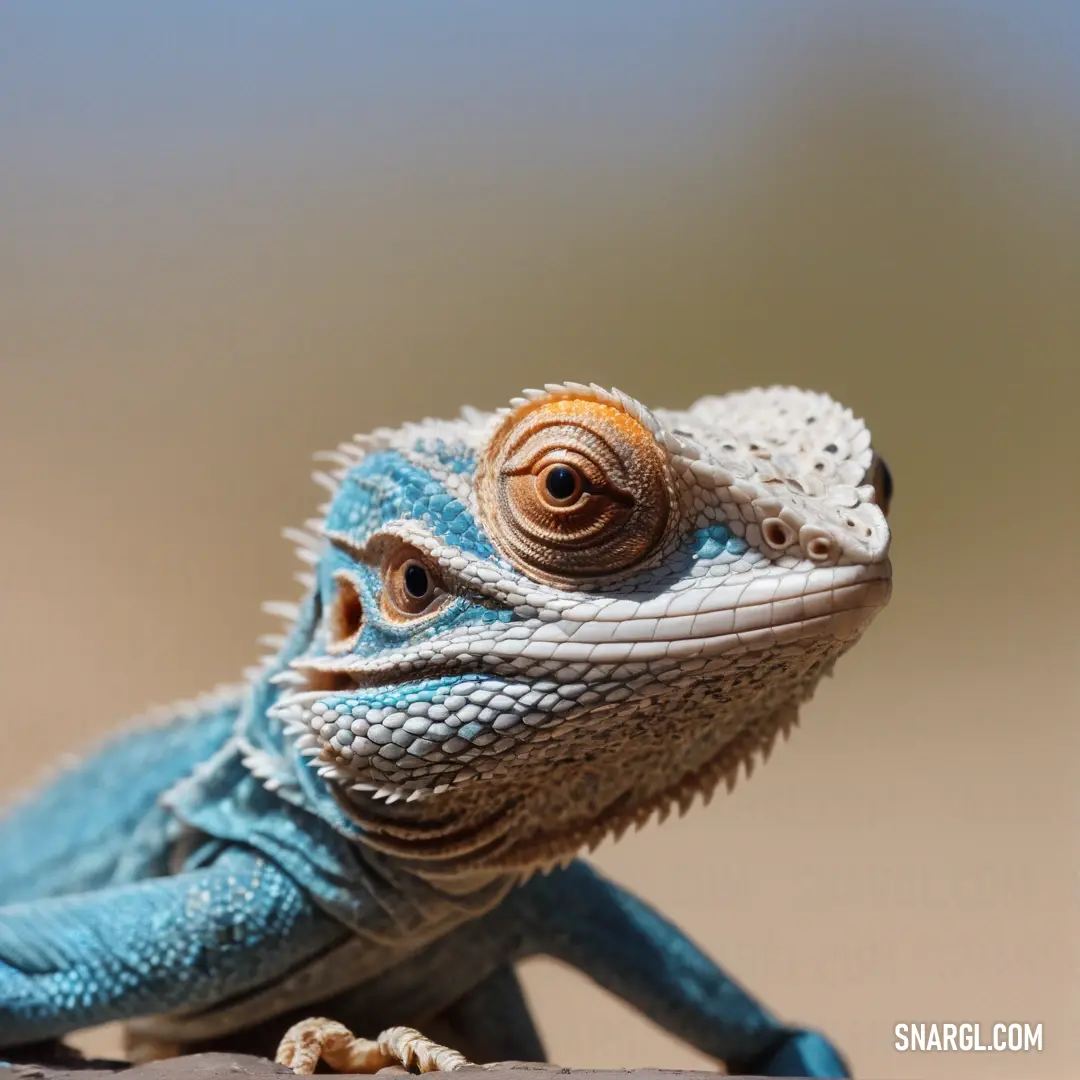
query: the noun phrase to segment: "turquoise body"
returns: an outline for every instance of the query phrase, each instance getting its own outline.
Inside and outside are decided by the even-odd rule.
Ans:
[[[477,1060],[543,1058],[543,1047],[513,971],[518,960],[540,954],[561,958],[737,1074],[846,1076],[846,1064],[822,1035],[784,1023],[753,998],[673,924],[582,862],[523,882],[489,881],[465,895],[451,895],[366,847],[361,833],[267,712],[277,693],[270,679],[313,641],[320,607],[343,568],[361,583],[366,607],[377,613],[378,575],[334,546],[317,566],[317,582],[275,663],[244,690],[193,713],[122,733],[0,819],[0,1048],[8,1053],[98,1023],[164,1015],[191,1047],[239,1045],[270,1052],[292,1018],[328,1014],[366,1035],[402,1022],[453,1033],[458,1045]],[[478,524],[436,477],[394,451],[372,454],[358,465],[329,510],[327,529],[353,538],[357,545],[389,521],[408,519],[484,558],[497,558]],[[438,628],[457,621],[513,621],[514,613],[458,597],[441,613]],[[367,620],[354,651],[373,656],[413,632],[373,617]],[[746,544],[719,526],[688,538],[685,559],[715,557]],[[469,451],[440,444],[425,448],[439,469],[468,473],[475,467]]]

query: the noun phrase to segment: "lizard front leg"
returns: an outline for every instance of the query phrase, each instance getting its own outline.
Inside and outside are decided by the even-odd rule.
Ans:
[[[512,964],[505,963],[464,995],[436,1018],[446,1022],[452,1041],[476,1061],[485,1062],[513,1060],[544,1063],[547,1059],[544,1044],[534,1022],[520,981]]]
[[[319,1058],[338,1071],[368,1071],[360,1066],[367,1062],[381,1068],[388,1053],[404,1065],[401,1054],[389,1049],[378,1050],[379,1042],[389,1046],[386,1032],[376,1040],[354,1039],[350,1029],[374,1031],[397,1020],[399,1024],[415,1024],[437,1040],[429,1044],[441,1051],[437,1041],[453,1046],[458,1057],[479,1062],[514,1060],[544,1062],[545,1051],[514,968],[500,959],[510,943],[498,935],[487,933],[483,921],[464,926],[425,949],[404,964],[356,990],[318,1006],[337,1019],[312,1018],[293,1024],[277,1049],[277,1062],[308,1072]],[[474,985],[473,980],[492,963],[500,965]],[[416,1029],[395,1027],[391,1031],[416,1033]]]
[[[577,860],[566,869],[533,878],[492,915],[497,919],[509,919],[524,929],[523,952],[549,955],[573,966],[677,1036],[725,1064],[729,1072],[752,1075],[822,1077],[848,1077],[850,1073],[842,1057],[821,1034],[783,1023],[741,987],[675,926],[642,901]]]
[[[289,1029],[278,1048],[275,1059],[298,1073],[312,1073],[320,1060],[339,1072],[372,1072],[391,1064],[449,1071],[470,1063],[463,1054],[429,1039],[413,1028],[397,1026],[384,1031],[374,1040],[358,1038],[341,1022],[316,1017],[298,1022]],[[477,1061],[516,1060],[545,1061],[545,1052],[513,965],[505,963],[429,1020],[433,1028],[447,1040],[465,1048]],[[451,995],[463,969],[462,947],[482,966],[499,946],[499,939],[484,934],[482,925],[473,924],[439,942],[413,959],[406,967],[427,973],[427,982],[440,983]],[[363,1017],[365,1010],[358,1001],[351,1006],[347,996],[333,1004],[334,1015]],[[392,985],[375,984],[359,992],[365,996],[392,1000],[398,997]]]
[[[0,908],[0,1048],[56,1038],[82,1027],[178,1010],[208,1008],[225,999],[264,986],[343,938],[347,932],[315,907],[305,892],[269,861],[243,850],[232,848],[206,869],[131,884]]]

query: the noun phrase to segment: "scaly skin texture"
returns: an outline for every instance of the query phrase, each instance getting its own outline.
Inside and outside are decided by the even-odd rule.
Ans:
[[[516,960],[542,952],[567,961],[736,1073],[846,1076],[843,1060],[821,1036],[778,1020],[667,921],[576,858],[583,848],[689,804],[765,756],[825,675],[889,599],[888,475],[862,423],[826,396],[782,387],[703,399],[684,412],[651,411],[620,392],[570,383],[525,393],[507,409],[377,431],[325,456],[332,471],[316,474],[331,498],[304,531],[289,531],[309,569],[300,605],[270,605],[289,627],[245,685],[142,721],[9,812],[0,826],[0,1048],[57,1037],[80,1027],[122,1018],[142,1047],[223,1045],[241,1031],[271,1050],[287,1024],[314,1011],[366,1034],[396,1025],[443,1025],[472,1059],[541,1058],[543,1051],[512,969]]]

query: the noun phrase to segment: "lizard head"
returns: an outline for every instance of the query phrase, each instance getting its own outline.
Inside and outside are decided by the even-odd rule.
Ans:
[[[686,411],[650,411],[624,393],[567,383],[528,392],[507,409],[377,431],[330,454],[337,468],[323,479],[333,492],[306,545],[320,617],[305,650],[293,659],[274,709],[374,845],[442,874],[477,868],[527,869],[566,858],[585,846],[705,796],[768,753],[837,658],[857,640],[891,592],[886,516],[892,483],[862,421],[824,395],[780,387],[702,399]]]

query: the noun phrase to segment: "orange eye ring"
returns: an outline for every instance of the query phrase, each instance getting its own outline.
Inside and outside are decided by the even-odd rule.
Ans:
[[[657,549],[669,529],[675,506],[674,485],[665,453],[642,423],[613,404],[581,399],[559,399],[527,405],[507,416],[482,452],[475,478],[480,517],[494,544],[511,563],[539,582],[576,587],[622,575],[642,565]]]

